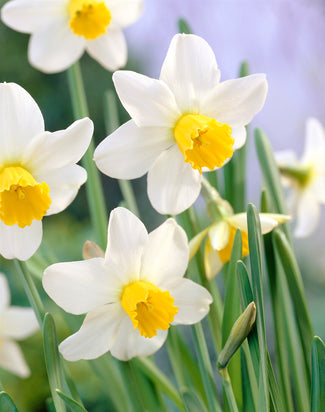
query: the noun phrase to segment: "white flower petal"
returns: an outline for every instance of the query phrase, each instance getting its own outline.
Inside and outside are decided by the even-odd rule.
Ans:
[[[58,213],[65,209],[75,198],[81,185],[86,182],[87,174],[85,169],[78,165],[72,165],[65,167],[47,173],[43,173],[34,175],[35,179],[40,182],[46,182],[50,188],[51,205],[46,215],[50,215]]]
[[[106,0],[108,7],[111,12],[112,16],[112,20],[121,28],[127,27],[133,23],[137,20],[143,12],[144,4],[143,0]]]
[[[219,273],[223,266],[223,263],[220,258],[219,253],[218,251],[213,249],[211,245],[210,240],[211,239],[207,238],[204,251],[204,256],[205,274],[208,280],[211,280]]]
[[[21,87],[14,83],[1,83],[0,88],[0,167],[4,162],[9,163],[14,163],[20,161],[20,156],[32,138],[37,134],[44,131],[44,119],[38,106],[31,96]]]
[[[73,34],[66,19],[59,19],[46,27],[32,34],[30,40],[28,50],[28,55],[30,63],[36,68],[46,73],[54,73],[64,71],[81,57],[85,49],[85,39],[81,36]]]
[[[147,127],[168,127],[173,128],[181,115],[176,105],[174,96],[164,82],[130,71],[119,71],[113,74],[113,80],[119,97],[123,105],[138,126]]]
[[[83,314],[96,307],[116,301],[116,284],[119,283],[114,277],[110,276],[109,269],[105,266],[103,258],[95,258],[87,260],[72,262],[66,262],[54,264],[50,266],[45,270],[42,282],[45,290],[50,297],[61,307],[67,312],[75,314]]]
[[[90,56],[96,60],[105,68],[110,71],[114,71],[120,68],[125,66],[127,61],[127,48],[126,41],[124,35],[121,30],[115,28],[113,29],[109,29],[107,33],[93,40],[88,40],[86,43],[86,49]]]
[[[218,84],[205,99],[202,105],[202,113],[207,116],[214,118],[219,122],[228,124],[233,128],[241,127],[247,125],[252,119],[262,108],[264,104],[268,88],[266,79],[264,74],[256,74],[245,77],[226,81]]]
[[[20,377],[25,378],[30,375],[30,371],[28,366],[25,360],[22,352],[20,348],[17,343],[3,339],[2,339],[0,347],[0,367],[5,369],[11,372]]]
[[[114,345],[111,349],[111,354],[118,359],[124,361],[130,360],[132,358],[138,356],[149,356],[156,352],[164,343],[167,337],[168,331],[166,330],[158,330],[157,335],[151,338],[146,338],[140,334],[138,329],[133,330],[133,325],[129,317],[127,315],[120,324]]]
[[[301,161],[302,165],[316,162],[319,163],[319,159],[322,166],[324,164],[325,144],[325,132],[323,128],[321,123],[315,118],[309,118],[306,123],[306,134],[304,152]],[[319,154],[321,150],[322,154],[321,159]]]
[[[4,274],[0,273],[0,312],[1,312],[10,305],[10,291],[9,287],[8,282]]]
[[[59,350],[65,359],[72,361],[76,361],[82,359],[94,359],[102,355],[108,351],[114,343],[118,328],[124,316],[126,315],[121,306],[120,303],[115,303],[98,307],[88,313],[79,331],[64,340],[59,346]]]
[[[33,139],[27,147],[23,155],[23,162],[32,174],[38,174],[71,165],[79,161],[86,151],[90,143],[93,132],[93,122],[88,118],[84,118],[76,121],[66,129],[51,133],[47,132],[40,134]]]
[[[318,201],[321,203],[325,203],[325,175],[323,176],[317,176],[314,180],[312,187],[313,192],[317,197]]]
[[[279,167],[293,167],[297,166],[298,160],[296,155],[294,151],[290,150],[285,150],[281,151],[278,151],[274,153],[275,158],[276,162]]]
[[[120,179],[132,179],[140,177],[146,173],[163,150],[167,149],[174,141],[170,129],[153,127],[143,128],[139,128],[131,119],[102,141],[96,149],[94,155],[94,159],[98,168],[105,174],[112,177]]]
[[[229,241],[230,230],[229,225],[226,221],[220,221],[215,224],[212,225],[209,231],[209,237],[211,244],[212,248],[219,251],[220,250],[224,249],[227,245]]]
[[[232,130],[232,136],[235,140],[233,147],[233,150],[236,150],[240,148],[245,144],[247,135],[246,130],[247,129],[243,126],[244,127],[234,128]]]
[[[20,307],[12,306],[0,314],[0,331],[1,339],[5,338],[17,340],[24,339],[31,335],[39,328],[37,319],[32,308],[26,308]]]
[[[202,286],[188,279],[181,279],[172,286],[170,288],[170,294],[175,300],[174,305],[178,308],[178,312],[175,316],[174,320],[172,323],[173,325],[180,324],[185,324],[187,325],[196,323],[203,319],[209,311],[209,306],[213,300],[209,292]]]
[[[320,215],[320,205],[315,196],[311,191],[306,191],[301,193],[298,199],[297,209],[296,224],[294,231],[294,236],[298,238],[306,237],[310,235],[314,232],[316,228],[319,223]]]
[[[148,234],[144,225],[135,215],[125,208],[119,207],[111,211],[108,228],[108,237],[107,248],[105,254],[105,263],[107,267],[114,271],[125,285],[133,281],[139,280],[142,256],[148,240]]]
[[[13,29],[20,32],[31,33],[53,23],[57,19],[67,14],[66,7],[66,2],[63,0],[14,0],[5,4],[1,10],[1,18],[4,23]]]
[[[291,219],[288,215],[277,214],[265,213],[260,213],[259,215],[261,224],[261,228],[262,234],[268,233],[275,227]],[[235,228],[248,233],[247,218],[247,213],[238,213],[240,214],[235,214],[224,219]]]
[[[189,245],[190,253],[189,260],[191,260],[197,252],[204,238],[207,234],[210,229],[210,226],[199,233],[190,240]]]
[[[42,238],[42,221],[33,220],[32,224],[21,229],[17,224],[12,226],[5,225],[0,219],[0,254],[7,259],[12,259],[16,258],[23,261],[29,259],[36,251],[40,245]]]
[[[149,171],[148,176],[148,195],[152,205],[159,213],[164,214],[176,215],[185,210],[193,204],[199,195],[201,187],[201,176],[198,170],[193,169],[190,164],[185,162],[184,158],[177,145],[174,146],[165,151],[158,157],[153,166]]]
[[[148,238],[148,242],[143,255],[140,279],[150,282],[163,289],[168,289],[168,283],[183,276],[188,266],[189,252],[187,237],[182,227],[178,225],[174,219],[168,219],[155,230],[150,233]]]
[[[190,112],[201,112],[201,103],[203,99],[209,92],[213,88],[218,84],[220,77],[220,72],[219,72],[214,54],[211,48],[205,40],[195,35],[177,34],[172,39],[167,55],[163,64],[160,77],[168,86],[175,96],[178,106],[183,113]]]

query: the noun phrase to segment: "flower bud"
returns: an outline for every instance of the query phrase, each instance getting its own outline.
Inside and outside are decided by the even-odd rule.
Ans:
[[[85,260],[93,258],[100,257],[104,258],[105,255],[102,249],[95,243],[91,241],[87,240],[84,244],[82,253],[84,261]]]

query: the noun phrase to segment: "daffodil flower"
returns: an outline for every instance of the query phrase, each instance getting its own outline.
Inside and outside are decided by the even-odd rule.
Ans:
[[[68,206],[75,197],[80,186],[86,181],[87,175],[83,168],[75,164],[85,152],[90,142],[93,131],[93,125],[91,120],[87,118],[74,122],[68,129],[51,133],[44,130],[44,121],[39,108],[34,100],[23,88],[13,83],[1,83],[0,88],[0,254],[8,259],[17,258],[21,260],[25,260],[32,256],[40,245],[42,237],[42,220],[45,215],[50,215],[60,212]]]
[[[14,306],[10,306],[10,292],[7,281],[4,275],[0,273],[0,367],[9,371],[23,378],[30,376],[30,371],[19,345],[14,341],[25,339],[34,333],[38,328],[38,323],[33,311],[31,308],[27,308]]]
[[[96,149],[94,159],[99,169],[107,175],[115,178],[128,179],[138,178],[148,172],[148,196],[154,208],[160,213],[174,215],[183,211],[193,204],[200,192],[202,172],[220,167],[231,158],[233,152],[244,144],[246,137],[245,126],[263,106],[267,91],[267,83],[264,74],[253,75],[220,83],[220,74],[213,51],[204,39],[194,35],[177,34],[172,40],[158,80],[129,71],[119,71],[113,74],[113,78],[117,92],[122,103],[132,118],[104,140]]]
[[[115,358],[126,360],[136,356],[147,356],[157,351],[164,344],[170,325],[198,323],[208,312],[213,298],[205,288],[183,277],[188,264],[189,253],[188,242],[184,231],[173,219],[169,219],[148,235],[142,222],[128,210],[123,208],[116,208],[111,212],[108,230],[108,245],[104,257],[96,257],[77,262],[61,263],[52,265],[45,270],[43,280],[43,287],[50,297],[61,307],[68,312],[75,314],[87,314],[79,331],[60,343],[59,350],[66,359],[72,361],[97,358],[109,350]]]
[[[294,236],[299,238],[306,237],[314,232],[320,219],[321,205],[325,203],[325,132],[320,122],[314,118],[309,118],[306,123],[306,136],[304,152],[300,160],[298,160],[296,154],[291,150],[276,152],[275,156],[281,175],[284,187],[288,188],[288,193],[287,202],[289,211],[296,219],[296,225],[294,231]]]
[[[249,250],[248,239],[247,216],[245,212],[231,215],[224,216],[207,228],[195,236],[190,242],[190,259],[194,256],[198,250],[202,241],[206,237],[204,256],[204,260],[206,276],[209,280],[213,279],[230,259],[234,240],[237,228],[241,231],[242,249],[242,257],[248,256]],[[274,228],[290,219],[290,217],[286,215],[266,213],[259,213],[262,234],[266,234]]]
[[[11,0],[2,8],[1,17],[4,23],[17,31],[31,34],[28,52],[28,57],[31,64],[38,69],[47,73],[53,73],[65,70],[80,58],[85,51],[107,69],[113,71],[125,65],[127,58],[127,48],[125,38],[121,29],[135,22],[139,17],[143,8],[143,0]]]

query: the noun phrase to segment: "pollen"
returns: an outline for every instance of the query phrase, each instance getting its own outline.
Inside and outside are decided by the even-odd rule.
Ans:
[[[186,114],[179,119],[174,129],[174,136],[183,155],[185,161],[191,164],[192,168],[197,169],[202,175],[202,167],[206,167],[212,171],[214,168],[223,166],[226,160],[232,156],[234,140],[232,136],[232,130],[229,125],[218,122],[214,119],[202,115],[194,114]]]
[[[93,40],[101,35],[106,33],[107,28],[111,21],[111,14],[104,1],[92,0],[71,0],[69,4],[70,26],[71,30],[77,35],[83,36],[86,40]]]
[[[33,220],[41,220],[46,213],[50,206],[51,202],[49,194],[50,190],[48,185],[44,182],[38,183],[28,171],[22,167],[18,166],[10,166],[0,170],[0,218],[5,224],[10,226],[16,224],[21,228],[31,225]]]
[[[232,249],[236,232],[236,228],[230,225],[229,224],[230,227],[229,240],[225,248],[219,251],[218,251],[220,259],[223,263],[226,263],[230,261]],[[242,257],[243,257],[247,256],[249,252],[248,239],[248,235],[245,231],[241,231],[242,245]]]
[[[121,303],[123,308],[130,318],[134,326],[134,329],[138,328],[141,335],[147,338],[151,338],[156,335],[157,335],[157,329],[164,330],[168,329],[175,316],[179,309],[174,304],[174,300],[168,291],[163,291],[156,286],[149,282],[143,281],[136,281],[124,287],[121,297]]]

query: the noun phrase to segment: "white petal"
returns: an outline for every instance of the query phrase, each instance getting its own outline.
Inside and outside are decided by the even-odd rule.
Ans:
[[[170,294],[175,300],[174,305],[178,307],[178,311],[172,324],[187,324],[187,325],[196,323],[203,319],[209,311],[209,306],[213,300],[209,292],[202,286],[188,279],[181,279],[174,284],[170,289]]]
[[[85,48],[85,41],[83,37],[73,34],[66,19],[60,19],[62,20],[57,20],[43,29],[32,34],[30,40],[28,50],[28,55],[30,63],[36,68],[46,73],[54,73],[64,71],[81,57]]]
[[[116,301],[116,279],[110,276],[109,269],[105,266],[103,258],[94,258],[88,260],[72,262],[64,262],[51,265],[45,270],[42,282],[45,290],[50,297],[61,307],[67,312],[75,314],[82,314],[87,312],[98,306],[104,305]]]
[[[172,40],[167,55],[163,64],[160,77],[168,86],[175,96],[178,106],[183,113],[190,112],[201,112],[201,103],[210,90],[218,84],[220,78],[220,74],[213,51],[206,41],[198,36],[183,34],[176,34]]]
[[[259,215],[261,224],[261,228],[262,234],[268,233],[275,227],[291,219],[288,215],[277,214],[265,213],[260,213]],[[238,213],[240,214],[235,214],[224,219],[235,228],[248,233],[247,218],[247,213]]]
[[[219,273],[223,266],[223,263],[220,258],[219,253],[218,251],[213,249],[211,245],[210,240],[211,239],[207,238],[204,251],[204,256],[205,274],[208,280],[211,280]]]
[[[125,66],[127,61],[127,47],[124,35],[121,30],[117,29],[111,29],[105,34],[100,36],[94,40],[88,40],[86,43],[86,49],[90,56],[96,60],[105,68],[110,71],[114,71],[120,68]]]
[[[295,152],[291,150],[284,150],[282,151],[278,151],[274,153],[275,158],[276,162],[279,167],[293,167],[297,166],[298,160]]]
[[[42,221],[33,220],[32,224],[21,229],[17,224],[12,226],[5,225],[0,219],[0,254],[7,259],[12,259],[16,258],[23,261],[29,259],[36,251],[40,245],[42,238]]]
[[[22,153],[32,138],[37,134],[44,131],[44,119],[38,106],[31,96],[21,87],[14,83],[0,83],[0,168],[2,163],[19,162]]]
[[[167,149],[174,141],[171,130],[167,128],[150,127],[146,128],[140,128],[131,120],[124,124],[99,144],[94,153],[94,159],[98,168],[105,174],[112,177],[120,179],[132,179],[140,177],[146,173],[163,150]]]
[[[86,182],[87,176],[85,169],[78,165],[73,165],[44,173],[33,175],[38,182],[46,182],[50,188],[50,192],[51,204],[49,209],[46,215],[50,215],[58,213],[65,209],[75,198],[81,185]]]
[[[125,208],[119,207],[111,211],[108,228],[108,239],[107,248],[105,254],[105,263],[107,267],[114,271],[121,281],[127,284],[133,281],[139,280],[142,256],[148,240],[148,234],[144,225],[135,215]]]
[[[27,365],[22,352],[19,346],[14,342],[3,339],[1,342],[0,351],[0,367],[5,369],[11,372],[20,377],[25,378],[30,375],[30,371],[28,365]]]
[[[220,221],[213,225],[212,225],[209,231],[209,237],[211,244],[212,248],[219,251],[220,250],[224,249],[227,245],[229,241],[230,230],[229,225],[226,221]]]
[[[24,339],[33,334],[39,328],[37,319],[34,313],[33,309],[13,306],[12,306],[0,314],[0,331],[1,337],[17,340]]]
[[[182,227],[178,225],[174,219],[169,219],[149,234],[148,242],[143,255],[141,271],[141,279],[150,282],[163,289],[168,289],[168,284],[183,276],[188,266],[189,252],[187,237]]]
[[[313,192],[317,198],[319,202],[324,204],[325,202],[325,175],[318,176],[314,179],[312,187]]]
[[[306,237],[310,235],[315,231],[320,219],[320,205],[317,200],[317,199],[311,191],[304,191],[299,197],[297,207],[297,221],[296,226],[294,230],[294,236],[298,238]]]
[[[4,23],[13,29],[21,32],[30,33],[52,24],[57,19],[67,14],[66,5],[64,0],[55,0],[57,1],[49,0],[16,0],[7,2],[1,10],[1,18]]]
[[[306,123],[306,135],[304,152],[301,161],[302,164],[314,163],[316,158],[317,159],[320,151],[322,151],[321,163],[324,164],[325,138],[325,132],[323,128],[321,123],[315,118],[309,118]]]
[[[151,338],[146,338],[141,336],[138,329],[133,330],[133,325],[129,317],[127,315],[121,323],[117,334],[115,343],[111,349],[111,354],[119,360],[126,361],[137,356],[149,356],[156,352],[164,343],[167,337],[168,331],[166,330],[158,330],[157,335]]]
[[[0,273],[0,313],[6,308],[10,305],[10,291],[9,287],[8,282],[4,274]]]
[[[199,195],[201,187],[201,176],[199,172],[192,168],[190,164],[185,162],[184,158],[177,145],[175,145],[162,153],[155,162],[153,166],[149,171],[148,176],[148,195],[153,207],[161,214],[165,214],[176,215],[185,210],[193,204]]]
[[[243,126],[244,127],[234,128],[232,130],[232,136],[235,140],[233,147],[233,150],[236,150],[240,148],[245,144],[247,135],[246,130],[247,129]]]
[[[26,148],[23,158],[23,162],[32,174],[38,174],[71,165],[79,161],[86,151],[90,143],[93,132],[93,122],[88,118],[84,118],[76,121],[66,129],[54,132],[45,132],[35,137]]]
[[[138,20],[143,11],[144,5],[143,0],[106,0],[108,7],[111,12],[112,16],[112,20],[121,28],[127,27],[133,23]]]
[[[113,80],[119,97],[123,105],[138,126],[147,127],[174,127],[177,121],[182,115],[177,108],[174,96],[165,83],[159,80],[150,78],[144,75],[129,71],[119,71],[113,74]]]
[[[219,122],[228,124],[233,128],[241,127],[247,125],[252,119],[262,108],[264,104],[267,92],[267,82],[264,74],[257,74],[237,79],[230,80],[220,83],[211,91],[202,104],[202,113],[207,116],[214,118]]]
[[[205,229],[192,238],[189,243],[190,255],[189,260],[191,260],[197,252],[204,238],[207,234],[210,229],[210,227],[209,227]]]
[[[59,345],[59,349],[64,358],[70,361],[76,361],[82,359],[94,359],[109,351],[112,345],[114,344],[118,328],[124,316],[127,316],[119,303],[114,303],[96,308],[89,312],[85,318],[80,330],[66,339]]]

